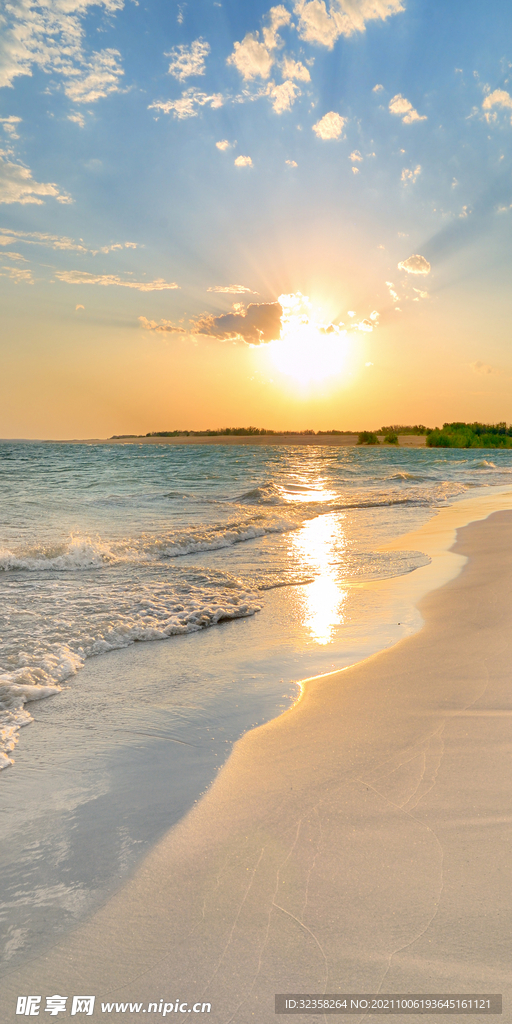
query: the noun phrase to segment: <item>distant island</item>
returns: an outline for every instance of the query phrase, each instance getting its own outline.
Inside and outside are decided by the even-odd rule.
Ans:
[[[275,438],[294,437],[307,439],[311,437],[326,438],[334,436],[347,439],[345,443],[361,445],[388,445],[411,444],[414,437],[424,437],[426,446],[440,448],[512,448],[512,425],[508,426],[505,421],[494,424],[487,424],[478,422],[468,423],[456,421],[451,423],[444,423],[442,427],[428,427],[422,424],[409,425],[397,424],[383,426],[375,431],[342,430],[338,429],[313,431],[313,429],[280,431],[252,426],[244,427],[229,427],[200,430],[170,430],[154,431],[139,435],[133,434],[113,435],[109,440],[113,441],[167,438],[194,438],[247,437],[262,438],[266,436]],[[408,435],[410,441],[398,439],[404,435]]]

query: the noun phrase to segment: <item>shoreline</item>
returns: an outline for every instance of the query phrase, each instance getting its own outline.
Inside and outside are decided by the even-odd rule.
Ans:
[[[252,1020],[255,1008],[261,1021],[272,1020],[274,991],[323,991],[325,963],[338,962],[336,979],[330,973],[328,991],[375,991],[385,981],[387,992],[461,990],[499,991],[508,974],[488,960],[486,977],[474,962],[450,964],[444,953],[438,963],[415,961],[416,985],[399,948],[410,949],[439,917],[449,929],[442,915],[439,882],[439,845],[436,830],[417,808],[420,801],[434,816],[443,810],[429,805],[439,791],[449,794],[462,780],[455,755],[442,755],[442,733],[464,746],[466,769],[472,774],[471,758],[489,757],[485,729],[505,721],[501,635],[491,576],[510,589],[510,572],[491,546],[494,531],[484,519],[501,507],[499,529],[512,536],[511,490],[454,503],[413,535],[406,535],[387,547],[410,547],[414,535],[436,555],[430,566],[375,585],[388,590],[391,601],[403,600],[407,589],[420,604],[425,624],[415,635],[345,670],[303,681],[301,698],[283,715],[243,736],[205,797],[148,855],[129,883],[53,952],[12,975],[20,992],[40,988],[46,977],[52,992],[78,984],[74,961],[81,959],[80,977],[107,999],[155,999],[157,991],[192,998],[203,990],[216,1006],[215,1021]],[[482,701],[490,671],[481,665],[494,650],[491,667],[498,690],[490,706],[468,719],[462,711]],[[457,834],[456,859],[467,846],[467,826],[447,823]],[[486,798],[493,807],[495,777],[488,766]],[[465,523],[470,540],[457,540],[455,552],[446,547]],[[471,619],[475,591],[479,591],[479,630]],[[483,590],[487,590],[497,624],[480,603]],[[340,852],[354,888],[347,887],[340,874]],[[473,730],[469,745],[464,733],[451,736],[461,723]],[[387,973],[393,958],[401,964],[395,979]],[[510,821],[502,811],[493,817],[500,828]],[[433,692],[421,685],[422,675],[436,682]],[[346,842],[356,832],[357,858]],[[442,769],[448,759],[451,773],[443,784]],[[492,926],[486,923],[486,941],[492,945]],[[415,899],[418,876],[426,888]],[[390,892],[398,903],[391,912]],[[337,916],[346,923],[340,934]],[[271,1009],[265,999],[272,989]]]
[[[149,444],[182,445],[224,444],[229,445],[313,445],[341,447],[357,446],[358,434],[342,435],[240,435],[161,437],[141,437],[70,439],[2,439],[6,441],[29,443],[75,445],[132,445]],[[399,435],[398,446],[390,445],[384,446],[391,449],[395,447],[426,447],[426,435]],[[383,446],[383,435],[377,435],[380,439],[380,445]],[[369,447],[362,444],[363,448]]]

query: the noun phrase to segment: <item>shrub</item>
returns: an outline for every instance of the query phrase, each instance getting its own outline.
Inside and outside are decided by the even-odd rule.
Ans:
[[[367,445],[378,445],[379,443],[376,433],[368,431],[361,431],[358,436],[358,440],[357,444],[360,445],[366,444]]]
[[[384,443],[389,444],[398,445],[398,435],[395,431],[391,431],[385,435],[384,439]]]

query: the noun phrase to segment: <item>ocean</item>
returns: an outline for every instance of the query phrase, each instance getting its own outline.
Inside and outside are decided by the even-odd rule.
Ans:
[[[267,670],[286,682],[355,661],[392,641],[385,622],[366,622],[356,593],[362,582],[409,573],[426,562],[420,551],[381,553],[377,549],[389,539],[417,528],[441,506],[476,489],[511,482],[512,452],[421,449],[266,446],[78,445],[3,441],[0,446],[0,731],[0,766],[11,766],[20,728],[31,721],[30,701],[59,694],[63,685],[80,687],[80,672],[87,659],[142,642],[172,640],[178,655],[180,636],[221,628],[226,622],[259,615],[273,591],[279,590],[284,605],[294,590],[290,629],[302,656],[298,677],[281,650]],[[347,621],[352,640],[347,651]],[[353,633],[361,630],[359,649]]]
[[[512,452],[280,445],[107,445],[10,441],[0,443],[0,765],[0,810],[4,843],[1,852],[0,954],[8,971],[45,948],[104,901],[124,882],[145,854],[206,790],[241,734],[287,710],[300,694],[300,680],[346,667],[411,635],[422,624],[418,610],[403,597],[399,606],[377,582],[410,573],[429,562],[422,550],[383,550],[387,542],[418,528],[446,505],[512,482]]]

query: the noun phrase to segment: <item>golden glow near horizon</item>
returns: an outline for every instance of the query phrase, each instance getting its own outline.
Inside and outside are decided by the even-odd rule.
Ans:
[[[320,309],[314,307],[309,297],[298,293],[279,296],[278,300],[283,308],[281,338],[271,342],[266,346],[268,357],[275,368],[304,386],[338,376],[346,369],[349,346],[347,331],[341,325],[336,325],[322,322]]]
[[[304,588],[302,618],[303,624],[310,633],[312,639],[319,645],[327,645],[331,640],[336,628],[343,620],[343,607],[348,592],[338,584],[335,566],[340,550],[346,543],[340,521],[339,512],[320,516],[305,523],[300,531],[290,536],[290,542],[294,555],[298,556],[305,569],[309,569],[319,576]]]

